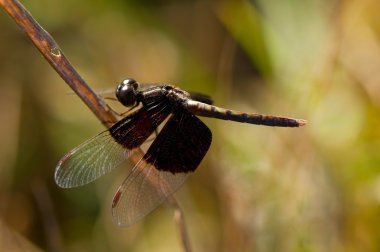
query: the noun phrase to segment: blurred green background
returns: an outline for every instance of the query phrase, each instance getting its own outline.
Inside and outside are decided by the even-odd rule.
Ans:
[[[210,150],[198,169],[175,195],[184,211],[193,251],[380,251],[380,70],[380,2],[376,0],[343,0],[339,1],[303,0],[249,0],[202,1],[182,0],[76,1],[36,0],[23,3],[44,28],[54,37],[71,62],[93,89],[113,87],[123,78],[132,77],[141,82],[169,83],[190,91],[212,94],[216,105],[238,110],[308,119],[309,125],[298,129],[265,127],[208,119],[202,120],[211,128],[214,137]],[[105,128],[75,95],[66,95],[70,90],[5,12],[0,12],[0,251],[36,246],[47,251],[180,251],[182,247],[173,219],[173,210],[165,204],[130,228],[118,228],[112,221],[110,208],[113,195],[127,174],[127,170],[121,168],[87,186],[74,189],[60,189],[55,184],[52,176],[58,160],[68,151]],[[110,106],[123,110],[110,100]]]

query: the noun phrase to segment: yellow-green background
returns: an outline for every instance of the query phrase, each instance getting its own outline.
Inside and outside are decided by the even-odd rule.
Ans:
[[[191,244],[194,251],[380,251],[380,20],[378,0],[263,0],[251,1],[237,0],[213,1],[137,0],[131,1],[81,0],[37,0],[23,2],[31,13],[56,40],[72,63],[88,83],[95,89],[113,87],[123,78],[132,77],[141,82],[170,83],[185,89],[213,95],[216,105],[233,109],[308,119],[309,125],[298,129],[265,127],[208,119],[204,119],[214,136],[210,150],[197,170],[176,194],[185,214]],[[129,228],[121,228],[113,224],[110,210],[112,197],[128,171],[121,168],[87,186],[74,189],[60,189],[52,180],[55,166],[64,153],[105,128],[75,95],[67,95],[70,90],[4,11],[0,12],[0,250],[9,251],[11,247],[27,246],[23,239],[46,251],[181,251],[181,245],[170,207],[163,205],[142,221]],[[110,105],[120,110],[116,103],[111,101]]]

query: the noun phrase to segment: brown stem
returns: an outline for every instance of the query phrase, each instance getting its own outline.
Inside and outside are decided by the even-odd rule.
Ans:
[[[185,217],[184,219],[184,214],[175,197],[171,196],[168,200],[175,210],[174,215],[174,219],[178,229],[183,247],[183,251],[187,252],[191,252],[192,251],[188,233],[186,228]]]
[[[57,217],[54,211],[53,201],[50,194],[44,181],[36,180],[32,185],[32,192],[38,207],[40,214],[42,222],[44,234],[46,238],[47,243],[48,251],[52,251],[59,252],[64,251],[62,240],[62,236],[61,236],[58,224]]]
[[[55,41],[38,23],[25,8],[21,3],[15,0],[0,0],[0,4],[31,40],[49,63],[63,79],[85,103],[104,125],[108,127],[116,122],[116,118],[111,112],[106,103],[95,94],[89,87],[65,56],[63,52]]]

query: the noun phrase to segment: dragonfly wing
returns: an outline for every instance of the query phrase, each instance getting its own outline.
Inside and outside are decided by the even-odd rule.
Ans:
[[[161,98],[155,102],[143,107],[137,111],[127,116],[116,123],[108,130],[103,132],[96,136],[88,140],[64,156],[59,162],[55,171],[55,181],[61,187],[67,188],[80,186],[88,183],[98,178],[118,166],[129,157],[131,150],[140,146],[154,131],[170,113],[171,109]]]
[[[165,201],[166,198],[168,197],[181,186],[186,179],[188,175],[187,173],[178,174],[174,174],[157,170],[154,166],[141,159],[139,163],[134,167],[129,175],[120,187],[113,199],[112,208],[112,214],[115,222],[120,226],[130,226],[144,217]]]
[[[120,187],[113,200],[112,209],[113,216],[116,223],[121,226],[128,226],[141,219],[152,211],[181,186],[188,176],[190,172],[194,171],[201,161],[209,148],[211,141],[211,131],[199,119],[186,111],[173,114],[150,147],[147,152],[140,160]]]
[[[55,172],[55,181],[60,187],[67,188],[80,186],[88,183],[96,179],[119,165],[129,157],[130,151],[116,142],[107,130],[88,140],[71,151],[62,158],[59,162]]]
[[[144,158],[149,163],[154,163],[157,169],[173,173],[190,172],[194,171],[199,165],[209,148],[212,140],[212,134],[208,127],[199,119],[194,115],[185,110],[181,110],[174,114],[166,124],[148,150]]]

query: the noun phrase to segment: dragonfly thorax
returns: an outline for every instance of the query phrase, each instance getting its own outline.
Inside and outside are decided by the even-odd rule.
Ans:
[[[116,91],[116,96],[119,102],[123,104],[123,105],[127,107],[131,107],[135,105],[138,101],[137,97],[137,93],[138,83],[133,79],[125,79],[117,86]]]
[[[166,95],[173,107],[181,106],[186,103],[186,101],[190,98],[190,94],[187,92],[178,88],[173,87],[172,86],[170,90],[167,89],[168,91]]]

